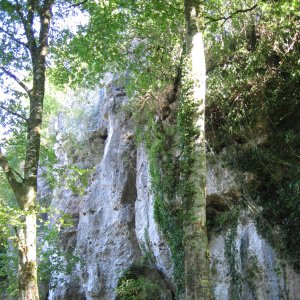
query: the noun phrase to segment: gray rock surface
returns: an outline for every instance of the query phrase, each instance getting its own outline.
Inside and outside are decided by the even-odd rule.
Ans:
[[[211,258],[211,262],[214,286],[214,291],[215,299],[221,300],[230,299],[275,299],[298,299],[293,296],[293,291],[287,287],[289,281],[285,275],[286,268],[277,257],[274,251],[266,241],[259,236],[254,224],[248,216],[244,213],[240,218],[237,227],[226,232],[222,235],[213,235],[210,240]],[[229,240],[232,233],[234,234],[233,240]]]
[[[143,147],[139,146],[137,153],[137,200],[135,204],[136,215],[135,226],[136,237],[137,237],[141,249],[149,253],[157,268],[163,275],[166,281],[172,286],[172,271],[173,267],[171,261],[171,255],[167,244],[157,226],[154,220],[154,199],[151,190],[151,185],[148,167],[147,156]]]
[[[254,212],[260,210],[252,203],[251,199],[242,200],[247,203],[248,209],[238,213],[237,219],[232,221],[232,223],[216,230],[212,230],[209,243],[214,296],[216,300],[229,300],[233,299],[256,300],[299,299],[299,284],[300,276],[293,269],[291,265],[280,259],[267,241],[260,236],[253,220]],[[216,213],[223,212],[231,213],[229,211],[234,209],[234,203],[241,201],[242,187],[242,183],[249,182],[253,179],[252,175],[248,173],[239,173],[225,168],[220,157],[217,159],[212,155],[208,156],[207,188],[208,210]]]
[[[95,101],[93,123],[85,129],[80,123],[80,133],[76,131],[77,123],[73,120],[74,134],[66,128],[62,116],[56,128],[61,128],[57,138],[56,153],[60,161],[58,165],[66,168],[75,164],[82,168],[95,168],[89,179],[89,184],[84,195],[75,195],[70,189],[66,189],[64,185],[54,190],[52,205],[61,211],[70,214],[77,225],[75,230],[65,230],[62,234],[63,249],[73,251],[82,260],[77,266],[76,274],[69,276],[62,276],[58,286],[50,292],[49,299],[98,299],[113,299],[118,281],[123,271],[127,270],[133,263],[138,263],[147,252],[151,251],[158,263],[157,270],[170,274],[171,265],[168,260],[168,268],[163,261],[163,255],[159,255],[163,243],[163,252],[169,260],[168,249],[158,232],[153,221],[152,201],[149,197],[149,179],[145,178],[147,191],[140,189],[138,193],[136,182],[143,182],[142,177],[148,176],[144,169],[137,173],[137,162],[140,169],[146,156],[141,157],[141,149],[138,156],[133,141],[133,130],[130,124],[129,116],[124,110],[127,100],[123,89],[116,86],[109,81],[99,94],[90,94],[90,102]],[[149,243],[145,241],[146,231],[149,235],[155,234]],[[150,227],[144,226],[143,222],[151,222]],[[145,210],[151,217],[145,217]]]
[[[133,140],[133,130],[129,115],[124,108],[128,100],[124,91],[110,78],[99,92],[87,92],[84,97],[90,104],[84,108],[84,114],[70,119],[60,115],[53,127],[56,132],[57,140],[55,150],[59,160],[57,167],[67,169],[71,166],[91,169],[87,186],[83,194],[77,194],[68,187],[65,179],[58,174],[57,178],[60,184],[52,193],[52,206],[63,212],[69,213],[74,220],[75,228],[63,231],[61,237],[64,249],[72,252],[81,258],[74,273],[68,276],[62,275],[56,288],[50,291],[49,299],[53,300],[66,299],[110,300],[115,298],[115,290],[122,272],[146,256],[150,257],[158,273],[170,289],[174,290],[172,279],[172,264],[167,244],[154,221],[153,212],[153,203],[147,158],[144,148],[140,146],[136,149]],[[210,249],[213,284],[215,299],[275,299],[298,299],[300,282],[300,277],[292,268],[279,260],[274,251],[266,241],[260,237],[252,220],[250,212],[242,212],[235,227],[220,228],[212,233],[209,244]],[[218,160],[209,157],[207,184],[208,201],[211,215],[228,210],[239,199],[241,191],[239,184],[240,177],[251,181],[251,174],[238,174],[226,169]]]

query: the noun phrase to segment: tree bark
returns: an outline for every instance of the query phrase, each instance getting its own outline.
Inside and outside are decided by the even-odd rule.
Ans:
[[[19,300],[39,300],[39,295],[37,277],[37,267],[36,244],[36,234],[37,230],[36,221],[36,181],[31,185],[23,179],[22,182],[17,180],[14,171],[10,166],[6,158],[0,148],[0,164],[13,191],[19,206],[24,213],[24,217],[22,219],[22,227],[17,230],[17,241],[19,257]]]
[[[36,214],[35,207],[32,206],[26,209],[26,214],[24,218],[24,227],[18,231],[18,237],[19,263],[19,300],[38,300],[39,296],[37,276],[37,267],[36,244]],[[32,195],[32,189],[25,198],[31,198],[36,197],[36,195]],[[30,202],[34,200],[32,199],[28,201]]]
[[[211,293],[210,274],[210,265],[208,247],[208,242],[206,224],[206,160],[205,137],[205,78],[206,74],[203,38],[204,20],[203,15],[204,7],[202,2],[198,0],[185,0],[186,38],[186,60],[185,64],[186,70],[185,74],[188,78],[184,80],[190,87],[191,91],[190,95],[194,110],[192,124],[196,133],[194,139],[191,143],[193,158],[193,164],[191,167],[190,181],[193,187],[193,193],[186,206],[185,231],[184,241],[185,259],[185,277],[186,299],[191,300],[212,299]]]

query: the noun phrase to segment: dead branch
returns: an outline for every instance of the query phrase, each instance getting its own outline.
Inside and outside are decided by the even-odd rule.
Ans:
[[[226,21],[232,18],[236,15],[241,13],[245,13],[253,10],[258,7],[258,6],[257,2],[255,5],[249,8],[245,9],[240,9],[230,14],[229,16],[225,17],[225,16],[217,18],[207,17],[206,18],[210,20],[204,24],[207,25],[211,23],[216,22],[223,20],[224,20],[221,25],[222,27]]]

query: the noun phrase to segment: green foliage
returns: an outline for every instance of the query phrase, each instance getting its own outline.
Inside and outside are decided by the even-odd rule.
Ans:
[[[223,230],[232,226],[232,224],[236,224],[237,221],[239,217],[242,207],[241,205],[235,204],[235,205],[231,207],[227,210],[217,215],[214,221],[214,224],[213,224],[215,228],[218,228]]]
[[[0,242],[4,241],[9,238],[14,238],[15,234],[16,233],[12,232],[12,228],[16,228],[16,229],[21,227],[23,223],[22,218],[25,214],[23,211],[16,207],[10,204],[9,204],[2,201],[0,203],[0,223],[1,227],[0,232]]]
[[[225,28],[218,31],[219,37],[209,45],[208,54],[208,64],[209,74],[208,79],[207,136],[211,147],[218,153],[231,144],[232,154],[228,155],[227,164],[232,168],[254,173],[254,182],[247,187],[254,202],[262,209],[257,218],[261,233],[265,237],[279,250],[279,254],[299,267],[298,259],[300,251],[299,246],[300,242],[298,233],[300,208],[299,195],[299,158],[300,146],[298,137],[300,125],[299,120],[300,99],[299,46],[299,13],[296,8],[300,1],[275,1],[271,4],[265,1],[260,4],[259,9],[246,16],[241,17],[236,16],[235,27],[229,28],[230,35]]]
[[[41,207],[38,207],[37,212],[39,223],[40,232],[39,236],[38,259],[39,263],[38,274],[38,278],[41,290],[41,294],[45,294],[48,289],[56,286],[62,273],[66,275],[71,274],[79,260],[77,256],[72,253],[63,251],[60,240],[60,233],[62,229],[67,230],[74,225],[69,215],[64,215],[53,209]],[[16,231],[23,226],[22,217],[25,213],[19,209],[12,207],[4,207],[0,206],[0,222],[1,226],[0,239],[0,292],[5,293],[5,295],[13,297],[18,294],[18,260]],[[49,221],[45,221],[42,216],[46,214],[51,217],[53,224],[49,224]]]
[[[183,243],[184,231],[184,220],[187,216],[185,214],[186,208],[192,204],[195,191],[194,186],[190,179],[191,171],[191,166],[194,162],[193,151],[193,142],[194,138],[197,133],[193,125],[193,120],[196,108],[190,96],[191,91],[190,86],[185,85],[187,91],[181,91],[181,96],[178,110],[173,111],[166,121],[163,122],[159,119],[154,120],[154,114],[156,111],[152,109],[156,102],[151,102],[151,97],[141,109],[135,118],[138,130],[137,133],[137,141],[142,141],[145,145],[148,157],[151,180],[151,188],[155,198],[154,207],[154,218],[167,241],[171,251],[171,255],[174,266],[173,274],[177,289],[177,294],[183,293],[184,289],[184,247]]]
[[[23,172],[23,168],[25,157],[26,135],[25,131],[23,131],[23,128],[20,128],[20,131],[16,131],[10,134],[10,135],[6,137],[5,145],[6,157],[8,161],[9,161],[11,166],[14,170],[17,176],[17,178],[20,182],[21,179],[19,175],[20,175],[22,176]],[[5,184],[6,186],[6,179],[3,178],[4,180],[0,182],[0,185]],[[2,173],[2,168],[1,171]],[[17,173],[19,174],[18,176]]]
[[[14,246],[16,239],[16,230],[22,227],[23,224],[22,219],[24,215],[24,211],[20,210],[16,205],[13,194],[3,173],[2,169],[0,169],[0,293],[8,298],[11,297],[16,297],[18,293],[18,266],[17,259],[18,255]]]
[[[218,152],[227,144],[244,144],[248,141],[267,135],[267,139],[256,147],[237,148],[237,154],[234,160],[228,162],[231,167],[254,173],[258,188],[252,190],[252,195],[262,209],[261,219],[273,227],[280,227],[286,234],[281,237],[287,253],[293,257],[299,256],[299,237],[296,230],[299,226],[299,182],[294,178],[299,178],[298,156],[299,150],[299,78],[299,57],[298,0],[282,1],[259,1],[259,8],[241,17],[236,15],[225,23],[224,27],[219,26],[224,20],[209,23],[207,33],[209,81],[207,116],[209,120],[207,125],[209,142]],[[136,1],[88,1],[84,6],[90,17],[89,25],[80,27],[77,35],[66,31],[57,41],[53,41],[53,57],[56,63],[49,73],[56,84],[98,83],[106,71],[123,71],[125,75],[122,79],[130,95],[144,97],[136,104],[135,117],[144,109],[148,112],[139,119],[138,140],[145,139],[150,166],[153,192],[155,196],[155,217],[170,246],[174,267],[174,276],[179,291],[183,289],[183,234],[184,210],[182,198],[189,207],[194,193],[194,188],[190,182],[189,177],[194,159],[191,144],[196,133],[191,123],[195,108],[188,98],[182,98],[176,121],[154,122],[153,117],[156,111],[156,99],[148,105],[149,93],[163,90],[166,85],[174,82],[182,51],[184,30],[183,1],[140,0]],[[17,12],[9,1],[2,1],[0,5],[1,26],[9,29],[9,34],[1,31],[3,40],[0,65],[10,65],[13,70],[25,70],[22,80],[26,81],[31,65],[24,46],[9,36],[24,40],[24,32],[18,32],[21,25],[9,26],[18,19]],[[55,186],[55,172],[63,179],[63,183],[76,194],[84,193],[89,171],[75,166],[68,170],[52,168],[56,161],[51,141],[42,141],[41,164],[48,168],[46,175],[51,185]],[[257,2],[233,0],[229,7],[223,0],[207,1],[207,20],[218,19],[236,10],[253,6]],[[24,149],[24,122],[5,117],[2,109],[0,113],[1,121],[6,125],[23,123],[20,129],[11,131],[18,135],[18,152],[8,151],[17,171],[21,171]],[[126,279],[120,291],[130,298],[143,293],[152,286],[147,279]],[[2,224],[14,224],[9,214],[16,209],[1,202],[0,219]],[[9,108],[26,115],[29,109],[9,99]],[[1,196],[6,199],[10,196],[1,178]],[[46,239],[56,244],[57,235],[50,233]],[[60,260],[58,255],[52,271],[56,273]],[[55,260],[50,253],[45,253],[46,261]],[[4,226],[3,236],[9,235],[9,227]],[[22,93],[15,89],[8,98]],[[61,7],[70,1],[56,2]],[[224,214],[219,223],[228,221]],[[233,242],[233,230],[228,239]],[[130,288],[134,295],[126,294]],[[24,8],[28,3],[20,1]],[[65,11],[60,8],[58,16]],[[50,104],[49,109],[58,109]],[[181,93],[188,96],[188,90]],[[51,252],[59,251],[54,247]]]
[[[5,245],[1,245],[0,252],[0,293],[8,297],[16,297],[18,294],[18,282],[17,277],[18,271],[17,252],[14,247],[13,248],[11,243],[9,248],[9,243],[6,239]]]
[[[128,1],[120,0],[113,1],[87,2],[84,6],[90,17],[88,26],[83,26],[78,34],[64,43],[63,47],[57,48],[56,63],[54,68],[50,70],[50,76],[60,84],[64,84],[70,81],[75,84],[90,83],[98,83],[106,71],[123,73],[127,78],[123,78],[129,94],[136,94],[139,90],[142,94],[150,88],[154,89],[164,86],[165,82],[172,82],[176,74],[176,66],[181,52],[180,48],[184,31],[183,12],[183,1],[176,0],[171,3],[167,1],[149,0]]]
[[[49,161],[49,155],[47,159],[46,168],[47,166],[46,172],[41,174],[46,180],[49,185],[52,189],[56,188],[60,188],[64,187],[66,189],[71,190],[74,195],[84,195],[88,186],[89,182],[90,175],[95,170],[92,168],[81,168],[75,165],[71,166],[56,166],[51,163],[57,162],[55,154],[53,157],[54,161]],[[51,154],[54,152],[50,150],[49,153]]]
[[[33,66],[40,52],[33,48],[40,49],[42,43],[50,39],[52,43],[61,41],[63,33],[68,31],[66,25],[61,22],[62,18],[78,13],[79,8],[74,6],[71,13],[70,4],[74,1],[53,1],[47,2],[39,1],[35,1],[34,5],[29,1],[16,1],[2,0],[0,6],[0,74],[1,92],[0,115],[1,130],[0,147],[4,146],[11,134],[19,133],[27,130],[29,111],[29,100],[30,91],[33,85],[33,76],[34,70]],[[48,36],[45,39],[41,37],[46,31],[40,32],[40,17],[47,15],[41,12],[49,5],[54,6],[51,21],[51,30],[56,33]],[[72,30],[76,32],[74,24]]]
[[[176,126],[168,125],[163,126],[161,123],[156,123],[150,118],[146,131],[143,134],[149,161],[149,168],[151,179],[151,188],[155,198],[154,209],[154,218],[165,237],[167,241],[171,251],[174,268],[173,274],[179,293],[184,287],[183,279],[184,269],[183,233],[183,208],[177,197],[176,193],[178,186],[178,166],[175,162],[174,154],[174,150],[176,134]]]
[[[66,187],[70,189],[75,195],[84,195],[85,191],[88,186],[88,179],[92,170],[90,169],[82,169],[76,166],[72,166],[69,170],[66,177]]]
[[[180,179],[178,191],[179,195],[183,200],[184,209],[188,210],[192,207],[196,190],[193,180],[189,179],[193,171],[192,167],[197,159],[201,159],[196,157],[195,158],[195,154],[194,143],[195,139],[199,133],[199,129],[195,128],[194,119],[195,121],[195,114],[197,114],[197,105],[193,98],[193,87],[192,82],[188,82],[191,80],[185,76],[183,77],[186,82],[183,82],[179,102],[179,108],[177,118],[177,127],[176,131],[180,134],[179,135],[178,147],[180,155],[179,164],[180,175]]]
[[[157,285],[152,282],[148,279],[143,278],[140,278],[136,279],[123,279],[117,289],[117,293],[118,299],[123,300],[137,300],[154,299],[153,296],[157,295],[157,289],[158,289]]]
[[[0,246],[6,246],[8,239],[15,239],[15,233],[12,228],[20,228],[22,225],[22,218],[25,214],[20,208],[16,206],[16,204],[14,200],[14,196],[9,186],[5,176],[1,168],[0,171]]]
[[[2,169],[0,169],[0,202],[2,207],[4,208],[6,204],[6,202],[13,198],[12,192],[9,187],[4,173]]]
[[[73,102],[72,109],[69,109],[61,103],[62,92],[58,91],[55,87],[49,85],[49,93],[45,97],[44,116],[41,145],[40,158],[40,165],[41,171],[40,175],[42,175],[51,189],[57,188],[62,186],[72,191],[76,195],[83,195],[88,185],[88,179],[93,169],[80,167],[77,164],[60,166],[57,159],[54,148],[56,140],[55,134],[48,129],[53,125],[54,118],[58,118],[59,113],[63,113],[66,119],[67,127],[71,127],[75,123],[84,121],[90,117],[90,112],[84,111],[82,107],[81,98]],[[64,139],[66,140],[64,146],[65,152],[71,156],[71,152],[75,158],[75,156],[81,156],[80,150],[85,147],[85,142],[80,142],[74,133],[69,132],[65,132]],[[68,93],[67,88],[63,92]]]
[[[132,265],[128,270],[124,271],[119,281],[118,285],[116,289],[116,295],[118,300],[142,300],[161,299],[165,299],[165,295],[167,286],[166,285],[162,286],[162,279],[157,271],[157,270],[145,265]]]
[[[38,249],[39,265],[38,272],[38,276],[39,284],[46,289],[50,288],[55,288],[59,281],[62,274],[66,275],[70,275],[74,269],[77,263],[79,263],[79,258],[70,252],[64,252],[61,245],[60,236],[60,230],[59,230],[61,226],[68,227],[68,223],[63,216],[60,220],[60,224],[56,224],[55,226],[44,227],[42,233],[40,237],[42,241]]]

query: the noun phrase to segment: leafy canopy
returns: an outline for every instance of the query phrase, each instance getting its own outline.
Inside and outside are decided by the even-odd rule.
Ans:
[[[124,81],[132,92],[151,87],[160,87],[166,82],[172,82],[176,74],[176,66],[181,55],[181,49],[184,31],[183,12],[183,1],[151,1],[147,0],[129,1],[119,0],[117,1],[87,2],[84,7],[89,15],[89,23],[81,28],[76,36],[71,39],[66,37],[63,47],[56,48],[55,66],[49,72],[56,83],[63,84],[71,82],[75,84],[83,83],[98,83],[106,72],[124,72]]]

